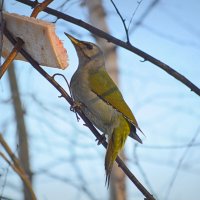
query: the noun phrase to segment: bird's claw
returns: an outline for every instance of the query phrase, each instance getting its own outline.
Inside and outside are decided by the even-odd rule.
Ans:
[[[98,138],[94,141],[98,141],[97,144],[98,145],[99,145],[104,141],[106,141],[105,133],[104,133],[99,137],[101,138]]]
[[[83,104],[81,102],[75,101],[74,101],[72,105],[70,107],[70,111],[75,112],[77,112],[75,111],[79,109],[80,110]]]
[[[75,101],[74,101],[72,105],[70,107],[70,111],[75,112],[77,119],[78,122],[80,119],[77,113],[77,110],[81,110],[81,108],[83,104],[81,102]]]

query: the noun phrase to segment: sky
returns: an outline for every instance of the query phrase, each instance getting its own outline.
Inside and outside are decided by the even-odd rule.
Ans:
[[[138,145],[130,139],[126,140],[125,150],[127,158],[127,165],[136,176],[157,199],[167,200],[188,199],[197,200],[200,194],[199,188],[200,172],[199,154],[200,142],[200,101],[199,96],[177,80],[150,62],[142,62],[142,58],[118,46],[117,51],[118,56],[120,88],[126,101],[135,115],[139,124],[146,136],[141,135],[144,145]],[[103,147],[97,145],[94,137],[81,121],[77,123],[75,114],[71,112],[68,103],[58,97],[59,93],[26,62],[16,61],[15,68],[24,110],[26,123],[28,127],[30,142],[30,152],[32,169],[34,173],[34,188],[39,200],[68,199],[78,199],[82,200],[91,199],[107,199],[109,194],[104,184],[105,179],[104,160],[105,151]],[[193,82],[196,86],[200,88],[200,66],[199,62],[200,50],[200,42],[199,37],[200,29],[198,25],[200,17],[200,2],[196,0],[187,1],[185,0],[169,1],[160,0],[136,29],[131,31],[135,24],[146,11],[152,1],[143,0],[136,12],[130,26],[130,42],[136,47],[167,64]],[[0,131],[13,150],[17,153],[16,127],[7,74],[0,81]],[[95,41],[89,32],[75,25],[59,20],[56,24],[56,31],[59,37],[63,42],[69,56],[69,67],[63,71],[46,67],[42,67],[50,74],[63,73],[69,81],[78,64],[76,53],[72,45],[63,32],[69,32],[82,40]],[[1,166],[0,193],[13,199],[18,200],[22,198],[19,188],[21,183],[17,175],[7,165],[4,161],[0,159]],[[107,14],[107,22],[111,35],[125,41],[125,32],[122,23],[110,1],[103,1]],[[79,1],[71,1],[62,9],[68,14],[77,17],[89,23],[87,10],[85,6],[79,4]],[[137,5],[137,1],[129,0],[125,2],[117,0],[115,2],[128,25],[133,13]],[[12,0],[5,1],[7,11],[29,16],[31,12],[28,6],[24,6]],[[143,199],[142,195],[131,182],[127,179],[128,200]],[[52,22],[55,18],[42,13],[38,17]],[[58,79],[59,83],[68,90],[65,80]],[[51,7],[59,6],[62,1],[55,0]]]

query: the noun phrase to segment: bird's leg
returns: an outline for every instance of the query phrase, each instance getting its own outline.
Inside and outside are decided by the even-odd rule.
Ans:
[[[78,122],[80,119],[80,118],[77,113],[77,110],[82,110],[80,109],[84,106],[83,105],[81,102],[75,101],[74,101],[72,105],[70,107],[70,111],[75,112],[77,119]]]
[[[81,110],[81,107],[83,107],[83,104],[82,103],[78,101],[74,101],[72,105],[70,107],[70,111],[75,112],[78,110]]]
[[[98,138],[94,141],[98,141],[97,145],[99,145],[104,141],[106,141],[105,133],[104,133],[99,137],[101,138]]]

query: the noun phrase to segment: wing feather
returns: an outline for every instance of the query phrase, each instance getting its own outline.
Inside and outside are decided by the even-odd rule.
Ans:
[[[140,130],[140,128],[139,128],[136,120],[132,112],[126,103],[121,93],[118,88],[114,82],[107,73],[105,69],[106,68],[101,67],[94,71],[92,71],[90,72],[89,81],[89,85],[92,91],[97,95],[103,100],[113,107],[113,108],[117,110],[124,115],[125,118],[137,128]]]

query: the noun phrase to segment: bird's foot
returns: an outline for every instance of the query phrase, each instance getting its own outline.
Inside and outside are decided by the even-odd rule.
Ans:
[[[74,101],[70,108],[70,111],[75,112],[78,110],[80,110],[83,105],[81,102],[75,101]]]
[[[74,101],[70,108],[70,111],[75,112],[77,119],[78,122],[80,119],[80,118],[77,113],[77,110],[81,110],[81,109],[83,105],[81,102],[75,101]]]
[[[99,145],[104,141],[106,141],[105,133],[104,133],[99,137],[101,138],[98,138],[94,141],[98,141],[97,145]]]

